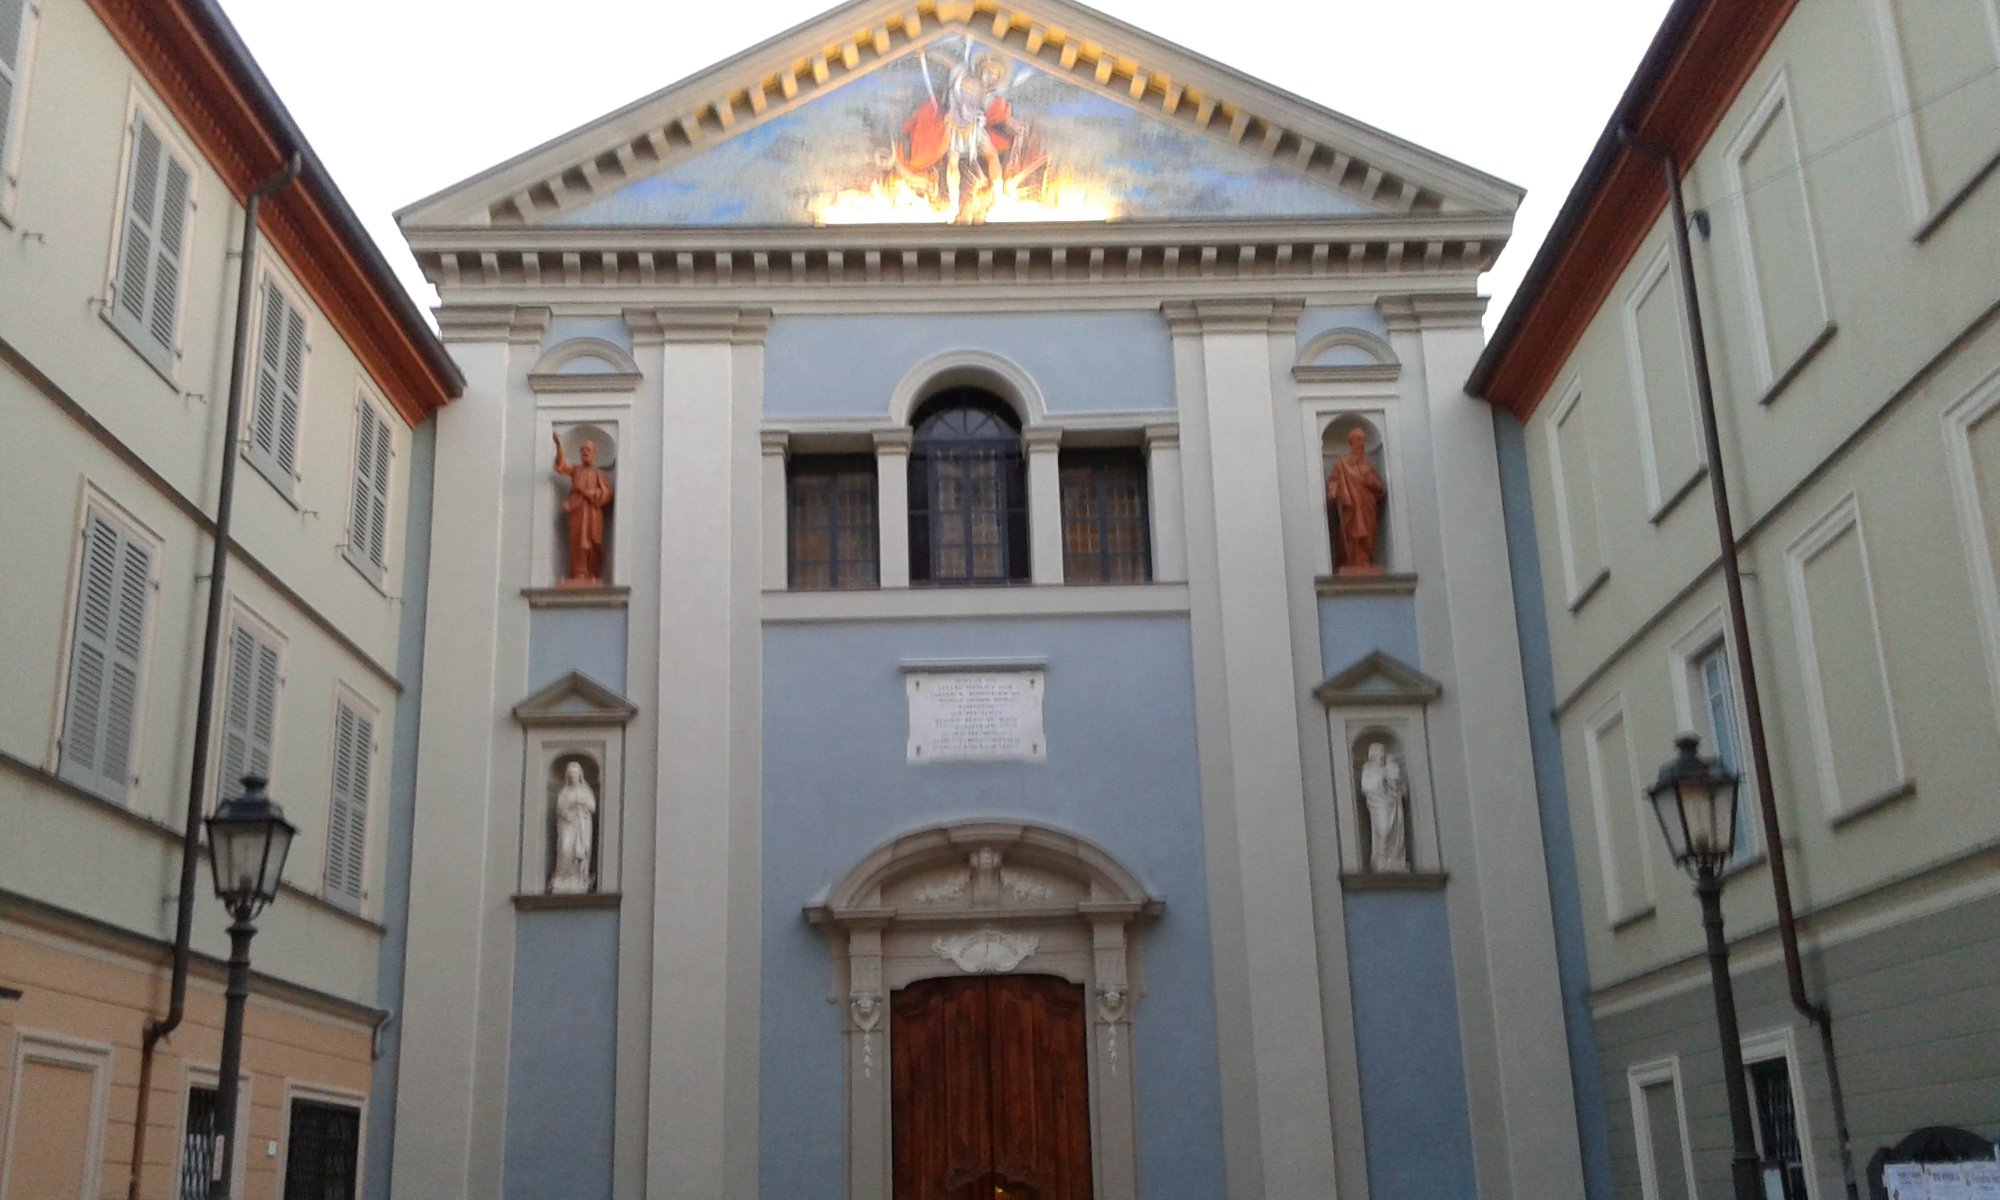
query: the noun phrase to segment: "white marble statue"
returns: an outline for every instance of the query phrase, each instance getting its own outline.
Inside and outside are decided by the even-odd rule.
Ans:
[[[1360,771],[1360,788],[1366,805],[1371,835],[1369,866],[1372,871],[1406,871],[1410,869],[1406,833],[1405,813],[1407,789],[1400,760],[1388,754],[1384,743],[1376,742],[1370,745],[1367,759]]]
[[[584,777],[582,764],[572,761],[565,767],[564,782],[555,799],[556,839],[554,861],[549,884],[551,893],[578,894],[591,891],[594,883],[593,860],[594,824],[597,807],[596,797]]]

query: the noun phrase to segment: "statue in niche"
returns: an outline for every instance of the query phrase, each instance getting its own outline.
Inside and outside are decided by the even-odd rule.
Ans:
[[[583,440],[578,452],[580,462],[573,465],[567,462],[560,433],[553,434],[555,445],[554,471],[570,478],[570,490],[562,505],[567,520],[568,540],[568,572],[558,586],[598,586],[603,584],[603,558],[606,524],[605,511],[613,501],[613,488],[609,475],[595,465],[597,452],[594,442]]]
[[[573,760],[564,767],[564,783],[557,794],[554,807],[556,836],[549,891],[558,894],[582,894],[594,890],[594,827],[598,799],[585,779],[582,763]]]
[[[1383,570],[1376,560],[1381,505],[1387,492],[1381,476],[1367,456],[1367,429],[1357,425],[1347,432],[1349,452],[1334,462],[1326,484],[1327,501],[1332,515],[1336,573],[1341,575],[1380,574]]]
[[[1370,834],[1368,869],[1378,872],[1410,870],[1406,830],[1407,785],[1400,760],[1389,754],[1384,742],[1376,741],[1369,746],[1367,758],[1360,770],[1360,789],[1365,805]]]

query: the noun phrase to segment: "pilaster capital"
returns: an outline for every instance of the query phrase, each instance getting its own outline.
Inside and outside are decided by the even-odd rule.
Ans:
[[[1058,427],[1029,427],[1022,436],[1029,453],[1052,453],[1059,450],[1064,432]]]
[[[767,457],[777,457],[781,459],[789,457],[790,431],[767,429],[761,431],[760,436],[762,454]]]
[[[1190,301],[1166,301],[1160,307],[1173,336],[1184,336],[1233,333],[1292,333],[1304,308],[1304,300],[1295,297],[1259,298],[1254,297]]]
[[[543,306],[481,305],[444,305],[435,310],[441,340],[447,343],[504,341],[513,344],[539,346],[552,319],[552,309]]]
[[[872,438],[878,455],[908,455],[913,447],[914,435],[912,429],[898,428],[873,431]]]
[[[1480,328],[1487,301],[1486,297],[1462,294],[1398,294],[1381,296],[1375,305],[1391,333],[1425,329]]]
[[[637,345],[655,345],[670,343],[724,343],[742,345],[761,345],[769,329],[772,313],[768,308],[742,308],[718,306],[672,306],[649,308],[627,308],[623,315]]]
[[[1155,450],[1177,449],[1180,443],[1180,428],[1177,423],[1149,425],[1142,430],[1142,446],[1149,453]]]

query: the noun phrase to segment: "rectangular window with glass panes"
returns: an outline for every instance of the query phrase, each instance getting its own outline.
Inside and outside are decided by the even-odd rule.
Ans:
[[[796,456],[787,466],[788,513],[788,582],[793,590],[870,589],[878,585],[878,549],[877,468],[874,458],[863,455]]]
[[[1060,483],[1065,582],[1073,584],[1141,583],[1150,579],[1150,535],[1148,519],[1146,463],[1140,448],[1063,449],[1060,456]]]

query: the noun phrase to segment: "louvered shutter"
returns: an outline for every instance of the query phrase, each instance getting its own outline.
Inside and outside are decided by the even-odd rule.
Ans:
[[[169,154],[164,156],[164,168],[156,235],[154,265],[150,293],[150,308],[146,331],[160,351],[170,359],[175,350],[175,337],[184,245],[187,225],[190,178],[188,170]]]
[[[132,152],[118,282],[117,308],[121,314],[139,325],[144,325],[150,293],[148,285],[155,258],[156,223],[161,189],[161,161],[164,149],[158,135],[140,118],[133,125]]]
[[[7,140],[13,98],[17,89],[21,51],[26,32],[27,0],[0,0],[0,168],[5,168]]]
[[[386,536],[391,430],[365,399],[358,399],[356,416],[356,441],[349,547],[356,564],[371,567],[378,580],[386,565]]]
[[[179,292],[183,271],[192,181],[189,169],[142,118],[135,117],[123,232],[115,289],[114,315],[137,347],[163,371],[171,370],[175,356]]]
[[[86,519],[70,677],[63,727],[60,770],[61,776],[108,799],[123,801],[131,783],[130,756],[135,730],[147,608],[151,590],[151,551],[94,511]]]
[[[372,767],[373,737],[372,722],[343,701],[337,704],[333,770],[323,891],[328,898],[358,908],[362,897],[367,807]]]
[[[227,799],[242,795],[241,777],[251,772],[269,777],[272,762],[279,686],[280,657],[277,648],[256,635],[252,630],[240,623],[232,629],[229,653],[229,684],[225,698],[219,798]]]
[[[272,281],[264,285],[260,326],[255,400],[251,417],[250,442],[253,461],[272,481],[289,494],[294,480],[306,349],[304,319]]]

